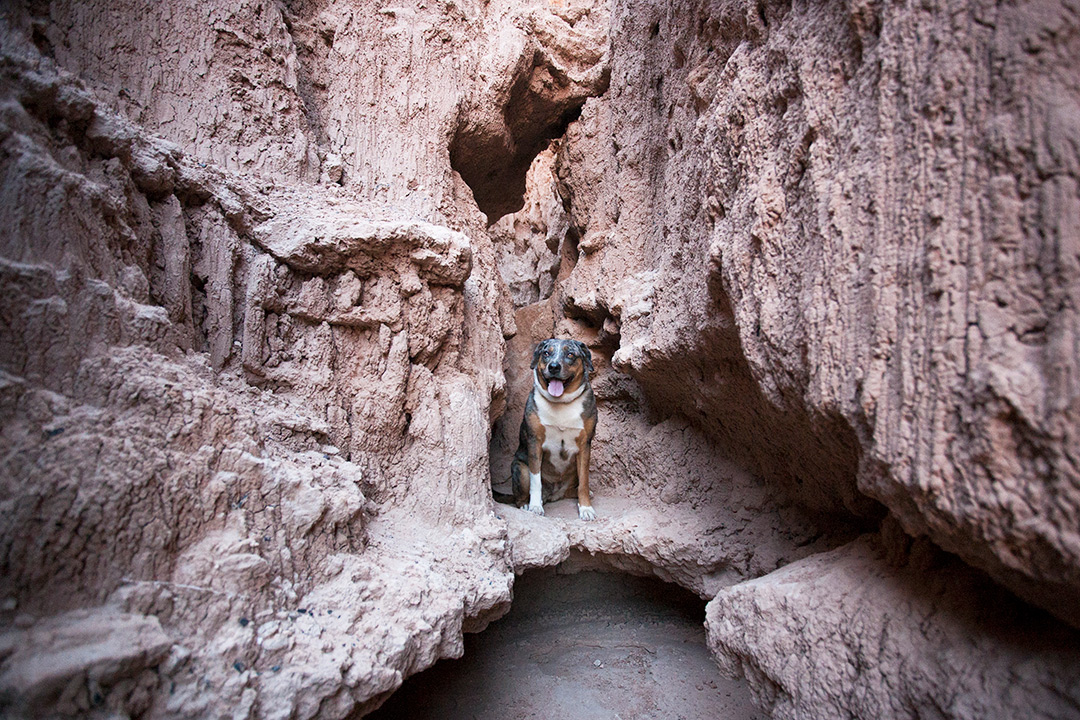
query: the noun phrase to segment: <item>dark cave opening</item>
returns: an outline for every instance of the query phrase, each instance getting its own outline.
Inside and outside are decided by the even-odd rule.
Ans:
[[[472,191],[477,206],[487,217],[489,227],[505,215],[516,212],[523,207],[526,190],[526,178],[530,165],[552,140],[563,137],[568,126],[579,117],[584,98],[564,110],[547,108],[548,113],[559,112],[554,118],[547,121],[532,120],[533,125],[520,120],[499,129],[465,123],[454,133],[449,150],[451,167],[457,171]]]
[[[381,708],[366,717],[376,720],[412,719],[477,720],[523,718],[623,718],[744,719],[764,717],[753,705],[745,681],[723,677],[706,649],[704,628],[705,602],[686,589],[659,580],[611,572],[584,571],[569,574],[552,568],[522,574],[515,581],[513,606],[507,615],[480,633],[465,636],[465,654],[461,659],[441,661],[431,668],[406,680]]]

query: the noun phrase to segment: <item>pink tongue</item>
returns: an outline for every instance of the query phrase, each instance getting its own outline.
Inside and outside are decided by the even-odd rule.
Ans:
[[[554,397],[559,397],[563,394],[564,386],[562,381],[553,379],[548,382],[548,392]]]

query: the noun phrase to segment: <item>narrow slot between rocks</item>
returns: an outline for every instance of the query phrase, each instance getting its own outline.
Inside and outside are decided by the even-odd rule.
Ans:
[[[380,709],[366,717],[376,720],[412,719],[473,720],[524,718],[559,718],[565,720],[612,718],[753,719],[765,717],[752,704],[750,691],[743,681],[723,677],[707,651],[703,626],[705,602],[683,588],[655,579],[610,572],[584,571],[566,575],[555,568],[531,571],[516,579],[511,612],[479,634],[465,636],[465,656],[456,660],[445,660],[405,681]]]

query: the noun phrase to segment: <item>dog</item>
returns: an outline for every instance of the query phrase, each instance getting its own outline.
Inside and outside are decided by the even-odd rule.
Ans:
[[[593,371],[591,352],[581,341],[552,338],[540,342],[534,350],[531,366],[533,370],[533,388],[528,398],[519,434],[519,445],[511,465],[511,487],[515,504],[539,515],[544,515],[543,502],[567,498],[576,490],[580,520],[591,521],[596,519],[589,492],[589,465],[597,418],[596,401],[589,382],[589,373]]]

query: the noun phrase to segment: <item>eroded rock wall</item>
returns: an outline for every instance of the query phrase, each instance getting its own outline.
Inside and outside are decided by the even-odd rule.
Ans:
[[[583,205],[582,258],[566,285],[567,304],[596,327],[613,318],[621,336],[613,363],[639,381],[654,406],[690,416],[800,502],[823,510],[876,518],[880,502],[914,535],[925,535],[1075,625],[1077,470],[1075,461],[1077,324],[1075,98],[1075,28],[1065,7],[1001,7],[986,3],[906,7],[872,3],[734,3],[616,4],[613,27],[612,89],[569,130],[562,170],[575,208]],[[592,167],[611,168],[598,182]]]
[[[615,346],[610,363],[636,381],[651,417],[684,417],[777,497],[794,502],[828,528],[838,521],[873,528],[886,513],[910,535],[926,537],[1071,625],[1076,625],[1077,431],[1076,338],[1076,156],[1075,14],[1063,5],[816,3],[617,3],[612,10],[612,81],[607,95],[588,101],[562,144],[557,169],[579,239],[580,258],[560,289],[562,314]],[[1016,619],[1037,642],[1016,647],[978,614],[991,593],[968,585],[926,604],[921,613],[946,616],[926,625],[914,613],[900,623],[911,644],[933,646],[959,624],[979,639],[959,658],[927,665],[895,684],[869,685],[865,676],[895,671],[900,650],[866,645],[899,602],[920,605],[917,572],[843,558],[863,554],[867,538],[832,555],[796,562],[791,572],[720,590],[708,620],[721,662],[743,670],[780,717],[829,717],[845,713],[917,718],[932,706],[947,716],[1033,714],[1076,716],[1076,699],[1069,694],[1078,659],[1052,639],[1072,632],[1020,605]],[[785,658],[816,643],[814,622],[835,613],[837,621],[823,632],[832,653],[797,669]],[[1010,680],[1027,661],[1036,664],[1054,695],[1011,695]],[[846,572],[857,564],[867,588],[847,593],[814,575]],[[1001,640],[1004,666],[976,659]],[[925,581],[948,584],[949,569],[925,568]],[[856,608],[879,617],[863,626],[847,623]],[[818,671],[851,673],[851,682],[834,683]],[[972,672],[956,682],[952,668],[967,663]]]
[[[1080,706],[1078,633],[1072,628],[1053,629],[1053,622],[1007,593],[983,575],[923,541],[912,544],[896,531],[877,537],[866,536],[839,549],[797,562],[771,574],[721,592],[706,610],[710,644],[725,671],[748,678],[758,703],[776,718],[828,717],[955,718],[1075,717]]]
[[[505,525],[492,515],[487,468],[490,414],[503,402],[502,341],[514,326],[484,218],[450,165],[449,149],[465,96],[485,92],[474,70],[491,53],[489,26],[509,45],[494,55],[497,69],[573,33],[569,23],[539,7],[493,9],[452,5],[381,12],[374,4],[308,6],[254,2],[167,6],[134,3],[4,6],[2,24],[2,339],[3,484],[0,559],[3,630],[0,646],[0,706],[4,715],[112,713],[153,716],[340,717],[376,706],[405,676],[461,651],[461,632],[480,629],[509,606],[512,578]],[[568,113],[577,100],[544,95],[531,94]],[[539,39],[523,16],[547,23]],[[541,117],[531,131],[548,132]]]

